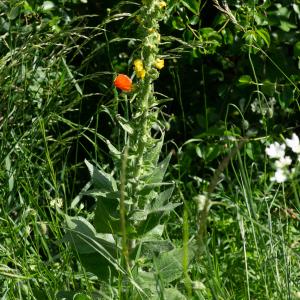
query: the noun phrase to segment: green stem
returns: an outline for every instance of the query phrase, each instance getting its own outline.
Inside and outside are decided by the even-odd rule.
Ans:
[[[121,166],[120,183],[120,218],[122,238],[122,249],[123,255],[125,259],[126,266],[130,271],[129,254],[127,245],[126,224],[126,218],[125,197],[126,177],[126,167],[127,163],[128,151],[127,147],[125,146],[124,152],[122,158]]]
[[[143,158],[147,141],[148,136],[150,133],[148,113],[149,109],[149,99],[152,93],[152,84],[148,77],[145,81],[141,90],[139,100],[139,108],[142,113],[141,113],[139,118],[137,118],[135,127],[138,132],[136,138],[138,139],[134,142],[136,143],[137,154],[135,162],[135,166],[134,177],[137,178],[139,177],[142,171],[143,167]]]

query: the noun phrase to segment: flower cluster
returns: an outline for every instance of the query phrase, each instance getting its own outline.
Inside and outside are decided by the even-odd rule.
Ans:
[[[268,116],[268,117],[272,118],[274,113],[274,106],[276,105],[276,101],[274,97],[272,97],[268,99],[270,100],[265,99],[265,101],[260,101],[256,98],[251,104],[251,110],[255,113],[260,114],[264,116]]]
[[[144,79],[146,74],[146,71],[144,67],[143,61],[140,59],[135,59],[133,63],[134,67],[135,75],[136,73],[137,78],[142,79]],[[163,68],[164,66],[164,60],[162,59],[157,58],[155,61],[154,66],[159,70]]]
[[[285,143],[281,144],[277,142],[270,145],[266,149],[266,154],[271,158],[276,159],[275,164],[276,170],[274,175],[271,179],[272,181],[276,181],[277,183],[281,183],[286,181],[291,174],[292,176],[295,172],[295,168],[289,170],[289,166],[292,164],[292,160],[290,156],[285,156],[286,146],[291,149],[293,153],[297,155],[297,161],[300,162],[300,145],[299,138],[294,132],[291,139],[285,139]]]

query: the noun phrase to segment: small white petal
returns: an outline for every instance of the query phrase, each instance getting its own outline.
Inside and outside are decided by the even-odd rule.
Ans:
[[[294,153],[300,153],[300,145],[299,138],[294,132],[292,135],[292,139],[285,139],[287,146],[291,148]]]
[[[276,168],[280,168],[278,169],[282,168],[281,169],[286,167],[290,165],[291,165],[292,161],[290,157],[288,156],[284,157],[282,157],[275,161],[275,164]]]
[[[266,154],[271,158],[280,158],[284,157],[285,151],[285,144],[282,144],[282,145],[277,142],[274,143],[270,145],[270,146],[266,148]]]
[[[286,181],[287,179],[286,172],[283,171],[285,170],[279,169],[275,172],[274,177],[271,178],[271,181],[276,181],[278,183],[282,183]]]

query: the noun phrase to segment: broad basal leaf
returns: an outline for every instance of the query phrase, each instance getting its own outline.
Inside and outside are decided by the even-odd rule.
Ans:
[[[61,241],[69,242],[72,246],[77,252],[82,254],[86,253],[87,254],[103,250],[106,253],[107,252],[111,255],[115,256],[117,250],[115,240],[111,234],[98,234],[92,224],[88,222],[85,218],[79,216],[75,217],[66,216],[67,232]],[[102,245],[99,250],[98,244]]]
[[[103,279],[107,279],[109,275],[116,274],[117,270],[121,271],[117,259],[119,250],[111,234],[98,234],[93,226],[85,219],[81,217],[72,217],[66,216],[67,226],[65,235],[62,240],[64,242],[68,242],[79,256],[82,264],[86,269],[88,271]]]

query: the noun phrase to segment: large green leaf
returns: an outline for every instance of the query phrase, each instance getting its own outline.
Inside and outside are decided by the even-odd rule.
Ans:
[[[162,292],[163,296],[163,299],[178,300],[184,300],[186,299],[184,295],[179,292],[176,288],[171,287],[167,287],[163,289],[161,293],[159,293],[157,287],[159,278],[158,277],[156,272],[156,274],[152,272],[147,272],[140,270],[135,274],[135,279],[138,283],[148,295],[148,299],[154,300],[158,300],[162,299],[161,294]],[[165,283],[167,282],[163,282],[163,284]]]
[[[151,272],[147,272],[140,269],[134,275],[136,281],[143,289],[148,295],[149,298],[157,293],[157,283],[154,274]]]
[[[147,197],[150,202],[151,198],[153,199],[152,200],[150,204],[145,206],[143,209],[135,210],[129,218],[137,221],[140,220],[145,220],[149,214],[154,213],[163,212],[167,212],[172,210],[176,207],[180,205],[180,203],[167,203],[167,202],[170,198],[173,192],[174,188],[174,184],[173,183],[172,187],[167,189],[159,194],[155,193],[154,192],[155,197]]]
[[[164,284],[174,281],[182,276],[183,268],[183,258],[184,252],[183,248],[176,248],[170,251],[165,252],[154,258],[154,262],[155,270]],[[194,258],[196,249],[195,245],[191,244],[190,243],[189,248],[188,258],[189,262]]]
[[[123,117],[119,115],[116,115],[116,119],[121,127],[122,127],[124,131],[131,135],[132,134],[134,133],[134,130],[130,124],[130,122],[129,122]]]
[[[139,185],[143,187],[139,190],[137,195],[142,196],[146,196],[147,200],[153,199],[152,198],[150,194],[152,190],[158,190],[163,187],[173,186],[175,184],[172,182],[160,182],[160,183],[142,184]]]
[[[300,41],[298,41],[294,44],[293,49],[293,55],[296,57],[300,57]]]
[[[248,85],[253,83],[253,81],[251,77],[252,76],[247,75],[243,75],[238,79],[238,83],[241,85]]]
[[[174,184],[173,186],[160,193],[151,206],[150,212],[152,213],[157,212],[165,211],[169,211],[181,204],[175,203],[165,203],[169,200],[173,193],[174,189]],[[170,206],[171,204],[172,208]]]
[[[180,293],[178,289],[174,288],[165,288],[164,291],[164,295],[165,299],[180,300],[186,300],[186,297],[181,293]]]
[[[93,299],[85,294],[81,293],[76,293],[73,298],[73,300],[91,300]]]
[[[110,174],[106,173],[103,171],[98,169],[93,165],[86,160],[85,159],[85,164],[86,164],[89,170],[91,177],[93,183],[95,187],[101,189],[109,191],[117,191],[117,187],[116,183],[114,179]]]
[[[116,270],[120,270],[117,262],[117,258],[119,250],[111,234],[101,234],[97,233],[94,227],[85,219],[81,217],[72,217],[66,216],[66,233],[62,240],[64,242],[68,242],[79,256],[82,264],[86,269],[101,278],[106,278],[111,274],[115,274]]]
[[[88,222],[85,218],[79,216],[75,217],[66,216],[67,231],[65,236],[63,237],[63,241],[68,241],[77,252],[82,254],[86,254],[98,251],[103,251],[105,252],[109,251],[109,254],[115,256],[117,251],[115,240],[111,234],[98,234],[92,224]],[[100,250],[98,249],[98,245],[102,246]]]
[[[171,158],[171,152],[164,160],[160,162],[151,174],[143,178],[146,184],[150,184],[161,183],[163,179]]]
[[[149,149],[145,155],[145,161],[150,162],[155,166],[157,165],[161,151],[163,144],[164,138],[164,134],[162,134],[162,136],[158,142],[156,142],[152,149]]]
[[[142,210],[133,213],[130,219],[135,220],[145,220],[140,222],[136,228],[139,235],[143,235],[154,228],[154,227],[158,225],[162,216],[178,207],[182,203],[174,203],[168,202],[173,192],[174,188],[174,183],[173,186],[160,193],[153,201],[150,205],[147,206]]]
[[[173,249],[173,246],[171,242],[167,240],[149,240],[145,242],[140,243],[142,244],[141,245],[137,245],[137,247],[140,247],[140,255],[143,256],[150,258],[152,258],[154,254],[161,253],[169,251]]]
[[[94,223],[97,232],[106,233],[115,233],[120,231],[120,216],[118,207],[119,203],[116,199],[107,199],[100,197],[99,197],[97,201],[96,210],[95,212]]]
[[[268,47],[270,46],[271,40],[270,36],[267,30],[263,28],[258,29],[256,30],[257,34],[261,37]]]
[[[119,201],[119,193],[120,192],[116,191],[111,192],[104,189],[91,189],[87,191],[86,191],[80,194],[85,195],[86,195],[94,197],[96,200],[101,199],[109,200],[110,199],[118,203]]]
[[[80,254],[79,256],[81,264],[82,264],[87,271],[92,273],[98,277],[98,278],[106,281],[113,276],[117,276],[118,272],[117,273],[118,268],[116,267],[117,261],[114,265],[108,262],[107,259],[97,252],[93,252],[95,253],[87,254]]]
[[[181,3],[189,10],[193,13],[193,14],[198,15],[199,13],[200,4],[198,0],[181,0]]]

